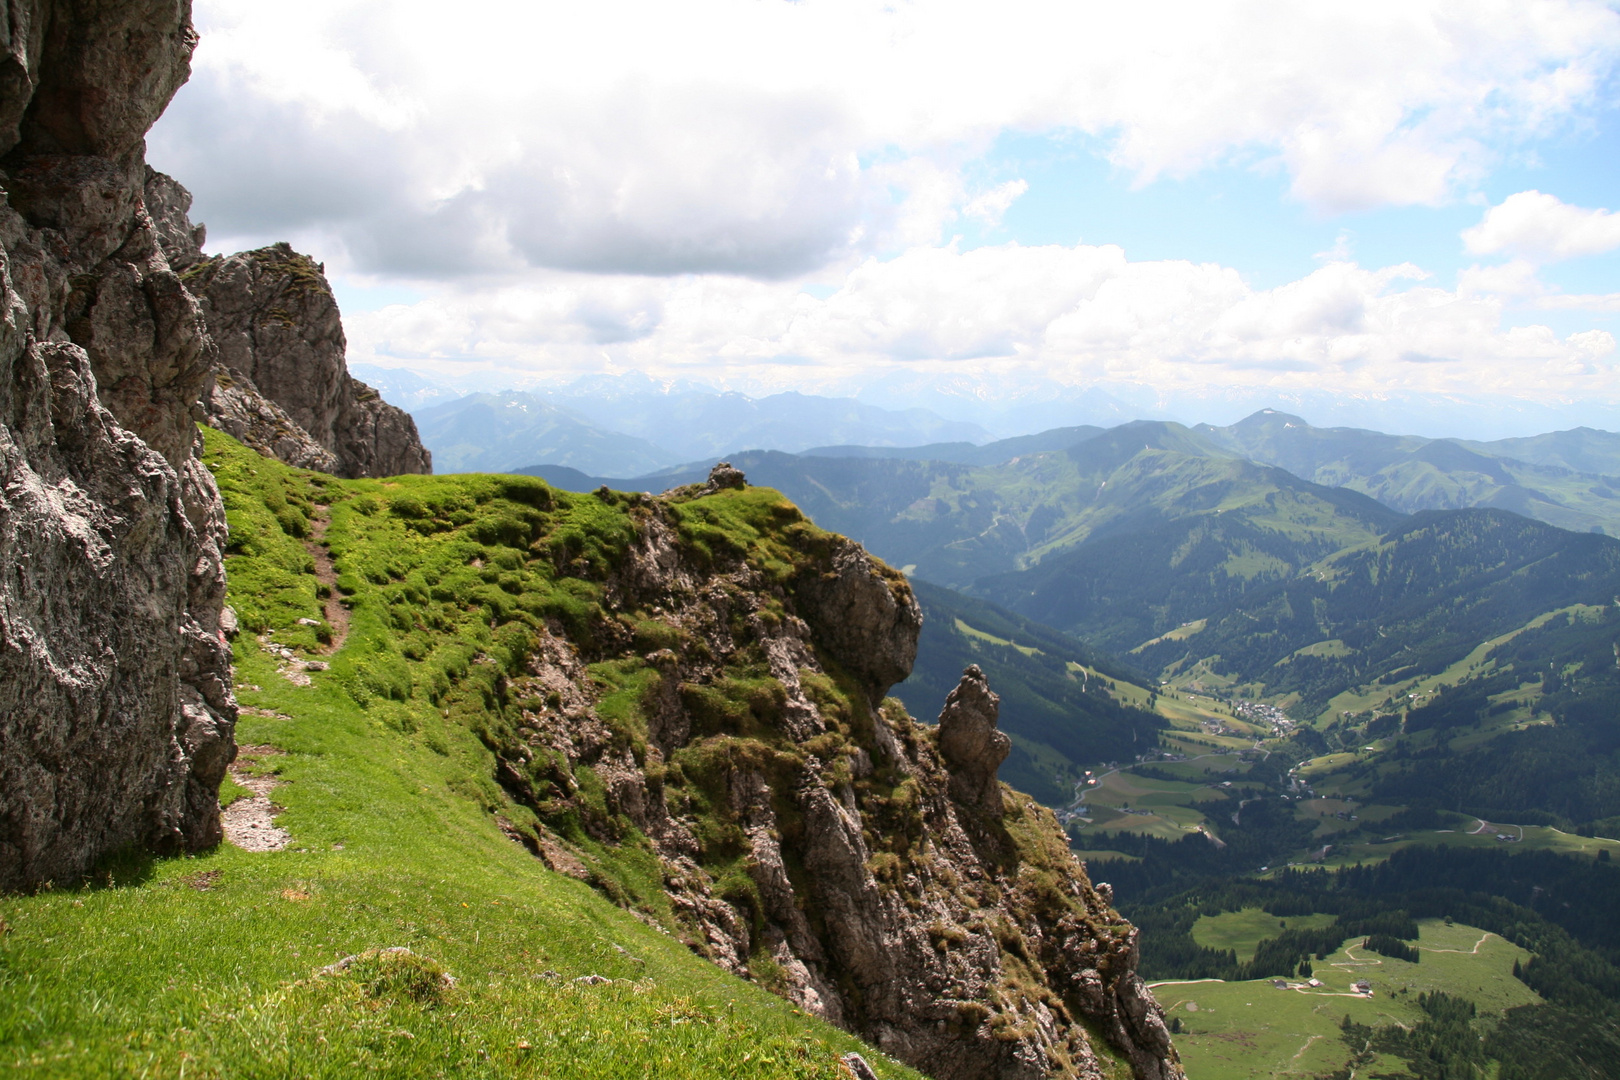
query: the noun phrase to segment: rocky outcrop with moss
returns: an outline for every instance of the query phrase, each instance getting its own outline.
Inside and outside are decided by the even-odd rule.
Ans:
[[[995,782],[1009,742],[995,727],[996,701],[976,667],[965,674],[937,728],[917,723],[886,692],[910,671],[922,618],[905,580],[850,541],[812,528],[787,503],[773,503],[780,566],[762,551],[741,548],[723,490],[699,499],[654,500],[640,508],[636,540],[606,585],[626,638],[589,647],[549,634],[511,691],[532,704],[501,745],[503,780],[537,815],[548,848],[582,836],[619,849],[640,843],[656,859],[675,925],[693,946],[730,970],[771,986],[805,1009],[841,1025],[941,1080],[995,1077],[1101,1076],[1118,1050],[1144,1079],[1180,1075],[1159,1009],[1135,972],[1136,932],[1093,890],[1050,811]],[[592,678],[586,663],[606,653],[619,663],[616,679]]]
[[[0,289],[0,642],[0,890],[78,879],[102,854],[130,844],[169,850],[206,847],[220,838],[217,789],[234,750],[229,657],[220,633],[225,527],[219,491],[196,455],[198,404],[209,390],[215,353],[198,306],[164,256],[158,231],[144,207],[144,134],[186,78],[196,38],[184,0],[7,0],[0,23],[0,246],[5,257]]]
[[[386,619],[387,633],[333,659],[333,673],[386,722],[420,728],[427,739],[441,722],[471,728],[488,748],[495,788],[482,797],[510,835],[555,869],[585,879],[733,973],[760,983],[942,1080],[997,1077],[1181,1076],[1159,1008],[1136,973],[1137,933],[1091,885],[1051,812],[994,780],[1008,741],[996,728],[997,699],[977,669],[966,673],[937,726],[915,722],[887,692],[914,661],[921,614],[906,580],[847,539],[818,529],[775,491],[746,486],[735,470],[717,469],[710,483],[653,497],[610,492],[571,496],[522,477],[413,478],[348,499],[327,486],[333,524],[326,534],[357,625]],[[322,628],[290,625],[273,640],[317,648]]]
[[[265,454],[288,463],[346,477],[431,473],[431,455],[422,445],[410,414],[383,401],[376,390],[347,373],[346,340],[336,300],[320,264],[283,243],[223,257],[202,254],[206,228],[190,221],[191,194],[170,176],[148,169],[145,197],[170,264],[180,271],[189,290],[200,298],[209,330],[218,347],[215,387],[207,402],[207,422]]]

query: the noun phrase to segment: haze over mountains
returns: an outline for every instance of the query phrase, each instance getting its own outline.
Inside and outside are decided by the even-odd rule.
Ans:
[[[947,419],[923,408],[890,409],[855,400],[787,392],[760,398],[692,386],[667,387],[640,376],[586,378],[564,388],[541,391],[506,389],[462,395],[411,373],[359,366],[379,382],[385,397],[414,412],[425,443],[437,453],[440,471],[506,471],[532,464],[563,465],[596,475],[634,475],[755,447],[796,452],[831,443],[900,447],[939,442],[973,445],[993,441],[993,433],[974,422]]]

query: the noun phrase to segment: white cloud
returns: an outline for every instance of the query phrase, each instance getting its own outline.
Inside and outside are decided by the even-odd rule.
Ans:
[[[1028,183],[1021,179],[1003,183],[975,197],[962,208],[964,214],[987,225],[999,225],[1003,217],[1014,202],[1028,191]]]
[[[1573,310],[1603,313],[1620,312],[1620,292],[1604,294],[1555,294],[1542,297],[1537,306],[1551,310]]]
[[[1162,391],[1271,388],[1281,391],[1488,393],[1620,400],[1614,338],[1601,330],[1561,336],[1545,326],[1504,324],[1504,298],[1495,291],[1438,288],[1409,264],[1372,271],[1340,260],[1275,289],[1255,289],[1230,267],[1177,261],[1130,261],[1118,247],[1003,245],[965,251],[924,246],[887,260],[867,259],[847,273],[835,291],[821,299],[791,285],[730,276],[624,277],[547,271],[496,290],[447,289],[423,302],[350,317],[351,360],[454,372],[473,367],[506,373],[512,381],[569,378],[591,372],[641,370],[659,378],[703,377],[745,390],[806,389],[847,392],[902,371],[969,380],[993,387],[1040,379],[1075,385],[1117,382],[1149,384]]]
[[[1620,312],[1620,292],[1604,294],[1574,294],[1564,293],[1542,281],[1536,264],[1524,259],[1516,259],[1501,264],[1469,267],[1458,274],[1458,295],[1468,297],[1496,297],[1525,306],[1544,310],[1583,311],[1597,313]]]
[[[1589,209],[1566,204],[1554,196],[1535,190],[1527,190],[1510,196],[1500,204],[1487,210],[1480,224],[1463,231],[1462,235],[1467,251],[1477,255],[1507,253],[1536,262],[1547,262],[1607,252],[1620,247],[1620,215],[1604,209]]]
[[[1590,104],[1620,51],[1620,15],[1601,0],[1363,0],[1118,3],[961,0],[603,0],[590,4],[505,0],[467,4],[452,18],[428,0],[199,0],[196,73],[151,137],[153,160],[191,187],[219,242],[295,238],[337,265],[411,276],[515,274],[534,267],[655,274],[718,271],[775,279],[933,241],[963,212],[994,218],[1014,189],[970,193],[960,175],[1003,131],[1088,134],[1141,183],[1232,162],[1285,169],[1296,197],[1320,211],[1446,201],[1516,141],[1553,129]]]
[[[1516,298],[1538,298],[1548,293],[1548,287],[1538,278],[1538,266],[1520,258],[1505,263],[1485,266],[1475,265],[1458,272],[1458,293],[1464,296],[1496,296]]]

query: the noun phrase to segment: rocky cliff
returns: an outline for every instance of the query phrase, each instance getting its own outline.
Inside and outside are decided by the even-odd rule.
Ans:
[[[174,179],[150,169],[146,172],[145,197],[168,261],[202,303],[208,329],[218,348],[214,389],[207,401],[208,422],[265,454],[292,464],[346,477],[381,476],[432,472],[430,453],[421,444],[413,418],[347,372],[345,337],[338,307],[322,266],[283,243],[226,257],[203,255],[204,227],[190,223],[191,195]]]
[[[0,5],[0,249],[0,474],[0,889],[78,878],[104,853],[132,843],[163,850],[204,847],[219,840],[217,788],[234,750],[229,655],[221,637],[223,510],[212,477],[196,456],[198,404],[210,389],[216,353],[197,302],[168,263],[145,203],[144,134],[186,78],[196,39],[185,0],[5,0]]]
[[[631,503],[634,537],[607,571],[545,540],[560,571],[601,580],[602,623],[569,631],[555,620],[535,638],[524,671],[502,687],[515,704],[502,722],[476,721],[497,757],[499,782],[535,819],[506,826],[548,862],[624,895],[604,868],[622,852],[648,851],[655,857],[673,923],[690,945],[730,971],[759,981],[941,1080],[1103,1076],[1121,1055],[1143,1080],[1182,1076],[1159,1008],[1136,973],[1137,933],[1088,880],[1051,812],[996,782],[1009,739],[996,729],[998,700],[977,668],[968,669],[934,727],[918,724],[886,693],[911,670],[922,616],[906,581],[849,540],[816,529],[771,491],[744,488],[740,472],[721,466],[708,485]],[[768,524],[742,522],[761,500],[769,500]]]

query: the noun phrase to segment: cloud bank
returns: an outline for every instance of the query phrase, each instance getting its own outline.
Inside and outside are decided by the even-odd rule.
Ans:
[[[1448,290],[1411,265],[1369,270],[1332,251],[1317,271],[1279,288],[1257,289],[1226,265],[1130,260],[1117,246],[993,244],[965,251],[956,233],[992,229],[1029,190],[1026,181],[978,167],[1009,132],[1094,148],[1135,185],[1232,166],[1285,176],[1289,196],[1316,214],[1445,203],[1468,193],[1496,163],[1597,108],[1620,55],[1620,14],[1601,0],[1072,3],[942,0],[605,0],[593,4],[484,0],[456,10],[422,0],[199,0],[195,75],[151,136],[151,159],[189,186],[220,250],[290,238],[344,280],[411,284],[424,301],[348,316],[354,359],[423,369],[483,367],[534,379],[632,368],[759,389],[853,389],[895,370],[983,380],[1129,381],[1160,386],[1524,391],[1619,396],[1611,334],[1522,324],[1522,305],[1606,311],[1615,298],[1554,296],[1535,279],[1538,264],[1615,246],[1616,217],[1527,190],[1492,208],[1464,240],[1470,251],[1511,261],[1472,270]]]
[[[1139,183],[1236,162],[1286,172],[1293,196],[1321,212],[1443,202],[1480,175],[1506,145],[1555,128],[1592,103],[1620,51],[1620,17],[1599,0],[1404,0],[1400,2],[1073,3],[852,0],[606,0],[593,4],[492,0],[466,5],[453,19],[427,0],[217,0],[198,7],[203,36],[192,82],[153,135],[153,155],[192,186],[221,238],[323,232],[359,270],[423,276],[504,273],[531,267],[627,273],[721,272],[780,279],[836,261],[935,240],[964,212],[995,215],[1017,196],[1017,188],[970,189],[960,168],[1005,131],[1090,136]]]
[[[1028,247],[1011,244],[973,249],[917,248],[891,259],[863,261],[826,297],[737,276],[619,277],[553,272],[525,285],[448,292],[422,302],[349,317],[351,357],[385,365],[445,371],[475,368],[559,381],[580,372],[642,370],[662,378],[707,378],[750,391],[798,388],[848,393],[893,370],[928,372],[993,384],[1040,378],[1074,384],[1136,382],[1172,389],[1243,386],[1284,390],[1403,391],[1601,396],[1620,400],[1614,337],[1601,329],[1560,335],[1547,327],[1504,325],[1504,299],[1495,291],[1439,288],[1409,264],[1372,272],[1347,262],[1329,263],[1303,279],[1270,290],[1254,289],[1229,267],[1176,261],[1130,261],[1114,246]]]

